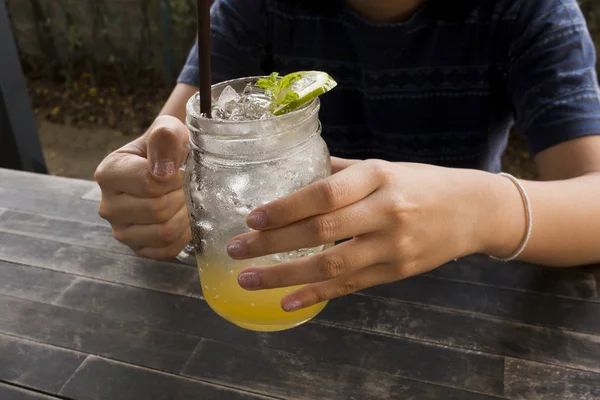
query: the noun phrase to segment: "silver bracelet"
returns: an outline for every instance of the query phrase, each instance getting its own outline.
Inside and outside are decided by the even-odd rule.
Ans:
[[[529,198],[523,186],[520,181],[510,174],[504,173],[499,174],[499,175],[507,178],[513,182],[518,189],[520,193],[525,209],[526,219],[526,232],[523,240],[520,246],[513,254],[506,258],[502,258],[491,256],[490,257],[495,260],[506,262],[513,261],[521,255],[525,249],[531,237],[533,221],[532,220],[531,206]]]

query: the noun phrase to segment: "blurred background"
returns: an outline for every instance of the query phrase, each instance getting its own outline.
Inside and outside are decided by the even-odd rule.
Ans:
[[[140,135],[150,125],[172,88],[195,37],[195,0],[6,0],[28,85],[46,161],[51,174],[93,180],[93,172],[104,156]],[[518,137],[513,137],[504,161],[504,169],[521,177],[532,178],[535,174],[523,143]],[[600,45],[600,0],[582,0],[581,5],[597,44]]]

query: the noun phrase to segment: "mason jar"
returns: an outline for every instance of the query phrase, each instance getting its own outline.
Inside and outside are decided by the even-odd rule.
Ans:
[[[195,94],[187,103],[187,123],[190,134],[190,151],[185,167],[184,191],[193,235],[193,243],[204,298],[212,309],[223,318],[243,328],[259,331],[279,331],[299,325],[311,319],[325,307],[324,303],[293,312],[284,312],[281,307],[282,298],[299,287],[248,291],[239,286],[237,278],[242,269],[249,266],[264,266],[283,262],[310,255],[323,250],[324,246],[271,255],[244,261],[234,260],[227,255],[226,246],[234,236],[250,231],[246,223],[247,216],[256,207],[292,193],[316,181],[328,177],[331,171],[329,150],[321,137],[321,128],[318,116],[320,107],[318,98],[301,108],[286,115],[251,121],[229,121],[205,118],[199,114],[199,95]],[[212,90],[213,98],[218,98],[225,87],[230,86],[240,94],[249,84],[254,84],[259,78],[251,77],[215,84]]]

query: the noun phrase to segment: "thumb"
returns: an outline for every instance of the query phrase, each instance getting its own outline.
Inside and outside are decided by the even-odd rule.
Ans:
[[[155,121],[146,134],[147,149],[146,150],[148,166],[154,178],[161,181],[168,181],[174,177],[184,161],[188,151],[189,136],[187,128],[179,119],[171,116],[160,116]]]

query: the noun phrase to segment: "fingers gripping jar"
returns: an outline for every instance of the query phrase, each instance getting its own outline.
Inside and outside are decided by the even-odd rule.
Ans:
[[[281,298],[298,287],[247,292],[238,285],[237,278],[241,270],[248,266],[264,266],[283,262],[322,251],[323,247],[301,250],[242,261],[231,260],[225,248],[234,236],[250,231],[246,224],[246,217],[256,207],[292,193],[316,181],[328,177],[331,172],[329,151],[321,136],[321,127],[318,117],[320,106],[318,98],[301,108],[286,115],[259,120],[239,121],[208,119],[199,114],[199,97],[197,93],[187,104],[187,123],[190,133],[190,151],[185,169],[185,181],[184,188],[203,294],[210,307],[223,318],[243,328],[259,331],[276,331],[290,328],[310,320],[324,308],[324,303],[291,313],[281,310]],[[212,91],[213,97],[218,98],[227,85],[241,93],[249,83],[254,84],[258,78],[243,78],[214,85]]]

